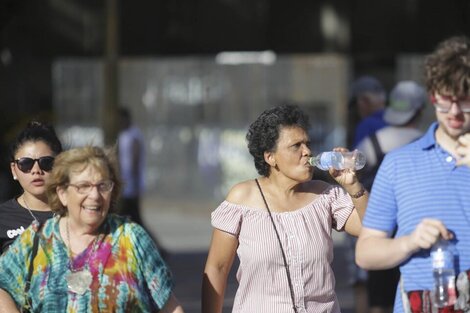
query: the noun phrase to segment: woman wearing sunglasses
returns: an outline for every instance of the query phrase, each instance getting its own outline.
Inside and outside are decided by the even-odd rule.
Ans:
[[[62,151],[62,146],[52,126],[35,121],[31,121],[27,125],[18,135],[10,147],[10,166],[13,179],[19,183],[23,191],[21,195],[0,204],[0,252],[4,252],[11,243],[34,221],[41,223],[53,216],[47,201],[45,184],[53,165],[54,157]]]

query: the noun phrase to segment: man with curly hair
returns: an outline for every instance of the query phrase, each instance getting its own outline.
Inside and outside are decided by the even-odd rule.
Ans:
[[[389,268],[400,265],[401,277],[393,312],[470,312],[468,300],[470,269],[470,167],[470,151],[468,138],[470,131],[470,39],[463,36],[450,38],[440,43],[435,51],[425,58],[425,80],[430,100],[434,107],[437,121],[430,126],[426,134],[417,140],[403,147],[388,153],[382,163],[375,179],[356,250],[356,261],[359,266],[369,270]],[[433,297],[433,267],[429,249],[440,239],[449,240],[456,250],[455,267],[458,299],[450,302],[447,307],[437,309]],[[394,228],[398,228],[395,237],[391,238]]]

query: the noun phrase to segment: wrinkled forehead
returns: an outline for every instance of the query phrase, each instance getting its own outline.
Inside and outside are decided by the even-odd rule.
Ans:
[[[295,125],[290,125],[292,126],[284,126],[280,128],[279,137],[276,143],[283,142],[289,143],[292,142],[304,141],[308,140],[308,132],[303,127]]]
[[[80,180],[92,181],[96,181],[104,179],[108,179],[110,175],[107,167],[103,164],[87,163],[82,164],[78,164],[71,166],[69,173],[69,181],[76,181]]]

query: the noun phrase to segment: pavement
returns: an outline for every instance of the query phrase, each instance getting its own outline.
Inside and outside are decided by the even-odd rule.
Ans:
[[[142,212],[142,216],[146,227],[159,242],[159,243],[168,253],[167,261],[173,273],[175,285],[175,293],[187,313],[200,313],[201,284],[203,270],[211,237],[210,212],[219,204],[205,200],[162,200],[154,196],[144,198]],[[334,232],[335,254],[333,265],[336,278],[336,290],[342,313],[353,313],[354,302],[352,289],[348,282],[346,253],[347,249],[343,234]],[[223,313],[230,313],[237,286],[235,274],[238,263],[234,265],[228,279]]]

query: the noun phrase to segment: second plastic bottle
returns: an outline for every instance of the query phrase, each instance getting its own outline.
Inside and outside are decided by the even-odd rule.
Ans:
[[[434,305],[441,308],[446,306],[453,305],[456,301],[455,277],[454,262],[454,248],[452,243],[441,238],[433,247],[431,251],[432,264],[433,268],[434,286]]]

